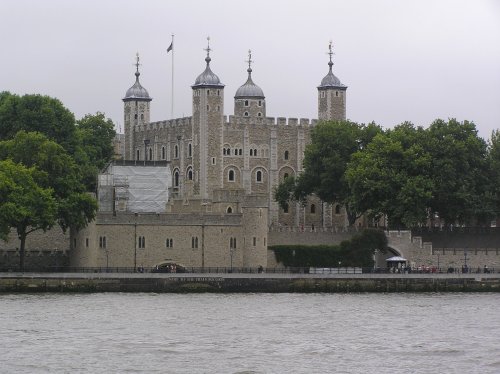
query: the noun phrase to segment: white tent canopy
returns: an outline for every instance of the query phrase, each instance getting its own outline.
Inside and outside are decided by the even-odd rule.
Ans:
[[[394,256],[392,257],[391,257],[387,259],[386,258],[386,262],[407,262],[407,259],[404,258],[400,256]]]

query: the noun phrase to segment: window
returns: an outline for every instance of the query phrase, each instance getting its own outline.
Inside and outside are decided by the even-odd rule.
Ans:
[[[226,148],[223,148],[223,155],[226,155]]]
[[[179,187],[179,170],[176,169],[174,172],[174,187]]]
[[[212,157],[212,161],[211,159],[212,163],[212,165],[216,165],[216,158],[214,157]]]
[[[289,177],[289,174],[288,173],[284,173],[284,178],[282,179],[285,179]]]
[[[336,205],[335,208],[335,214],[340,214],[340,205]]]
[[[228,173],[228,180],[230,181],[234,181],[235,179],[235,175],[234,170],[230,169]]]
[[[251,157],[252,155],[253,157],[253,149],[250,149],[249,153]]]
[[[174,158],[178,158],[179,156],[179,146],[177,145],[175,145],[174,150]]]
[[[145,249],[145,237],[143,236],[139,236],[138,239],[138,248],[141,249]]]
[[[246,117],[250,116],[249,115],[249,114],[246,110],[244,113],[245,118]]]
[[[153,158],[153,151],[151,147],[149,150],[149,160],[152,160]]]
[[[198,247],[198,237],[192,237],[192,249],[197,249]]]
[[[321,91],[320,97],[323,98],[325,98],[325,91]]]
[[[166,248],[173,248],[173,239],[171,238],[167,238],[166,241]]]
[[[190,142],[188,145],[188,157],[192,157],[192,145]]]
[[[257,155],[257,149],[254,149],[254,153],[253,151],[255,158]]]
[[[220,96],[220,90],[217,90],[217,96]]]
[[[337,90],[336,92],[336,97],[340,96],[339,95],[339,92]]]
[[[284,159],[287,160],[289,159],[289,152],[287,149],[284,153]]]
[[[259,116],[257,117],[259,117],[263,116],[262,115],[261,111],[260,113],[259,111],[257,115]]]
[[[189,167],[187,171],[187,174],[188,180],[192,181],[193,179],[193,171],[191,167]]]
[[[285,213],[289,213],[289,206],[286,202],[285,205],[283,208],[283,212]]]
[[[253,237],[253,246],[257,246],[256,245],[257,238],[255,237]]]
[[[85,242],[86,244],[87,249],[89,246],[89,240],[90,239],[86,238]]]
[[[247,107],[249,106],[249,101],[247,100],[244,101],[244,106]]]
[[[207,96],[211,95],[210,94],[210,90],[207,90]]]
[[[136,113],[134,116],[134,119],[138,119],[138,115]]]
[[[242,154],[242,150],[240,147],[239,152],[240,157]]]
[[[260,99],[258,102],[258,106],[261,107],[262,106],[262,102]]]
[[[236,239],[235,237],[231,237],[230,240],[230,249],[236,249],[237,245],[236,244]]]
[[[258,182],[262,182],[262,171],[258,170],[256,173],[256,181]]]
[[[316,209],[315,204],[311,204],[310,208],[310,212],[311,214],[315,214],[316,213]]]
[[[162,146],[161,155],[162,153],[162,159],[165,160],[166,156],[166,150],[164,146]]]
[[[144,114],[141,114],[141,118],[143,121],[144,117]]]
[[[228,207],[226,211],[229,215],[230,214],[232,213],[232,207]]]
[[[139,160],[140,158],[140,150],[136,150],[136,160]]]
[[[106,236],[100,236],[99,239],[99,248],[106,248]]]

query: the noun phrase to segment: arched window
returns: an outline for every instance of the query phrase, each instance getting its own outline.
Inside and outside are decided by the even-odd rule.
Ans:
[[[229,214],[233,213],[232,212],[232,207],[227,207],[226,213],[227,212]]]
[[[249,116],[249,113],[248,112],[244,112],[244,116],[247,117]]]
[[[187,176],[189,181],[190,179],[192,182],[193,178],[193,171],[191,167],[189,167],[187,171]]]
[[[179,171],[176,169],[174,172],[174,187],[179,187]]]
[[[234,170],[230,169],[228,173],[228,180],[230,181],[234,181],[235,179],[235,174]]]
[[[335,208],[335,214],[340,214],[340,205],[336,205]]]
[[[262,171],[258,170],[256,173],[256,181],[258,182],[262,182]]]
[[[136,160],[139,160],[140,158],[140,151],[138,150],[136,150]]]
[[[250,149],[249,154],[250,152],[250,156],[253,156],[253,149]]]
[[[178,145],[175,145],[174,150],[174,158],[178,158],[179,156],[179,149]]]
[[[240,147],[239,152],[240,157],[242,154],[242,150]]]
[[[315,214],[316,213],[316,209],[315,204],[311,204],[310,208],[310,212],[311,214]]]
[[[136,113],[134,116],[134,119],[138,119],[138,115]]]
[[[284,153],[284,159],[287,160],[289,159],[289,153],[287,149]]]
[[[162,159],[165,160],[166,156],[166,150],[164,146],[162,146],[162,152],[161,150],[162,154]]]
[[[247,100],[245,100],[244,105],[246,107],[250,106],[249,105],[249,101]]]
[[[260,112],[259,111],[257,115],[259,116],[257,117],[262,117],[262,113]]]
[[[153,151],[151,147],[149,150],[149,160],[152,160],[153,158]]]
[[[255,158],[257,155],[257,149],[254,149],[254,153],[253,151]]]

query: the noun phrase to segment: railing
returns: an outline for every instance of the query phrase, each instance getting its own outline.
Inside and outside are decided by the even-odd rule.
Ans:
[[[447,269],[441,269],[433,271],[405,268],[406,269],[384,268],[360,267],[343,267],[329,268],[307,267],[275,267],[271,268],[239,267],[186,267],[178,266],[176,270],[166,269],[122,267],[57,267],[35,268],[26,267],[22,272],[27,273],[100,273],[104,274],[109,273],[192,273],[201,274],[205,273],[210,274],[257,274],[261,273],[272,274],[312,274],[316,275],[329,274],[409,274],[467,273],[474,274],[485,273],[483,269],[478,270],[469,268],[467,272],[462,269],[453,269],[454,271]],[[0,267],[0,273],[8,273],[21,272],[18,267],[6,267]],[[487,273],[499,273],[500,271],[496,269],[490,268]]]

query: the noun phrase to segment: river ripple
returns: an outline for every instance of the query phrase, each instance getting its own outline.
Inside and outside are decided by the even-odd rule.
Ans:
[[[396,373],[500,373],[500,294],[240,294],[195,294],[191,295],[102,293],[86,294],[0,295],[0,373]]]

